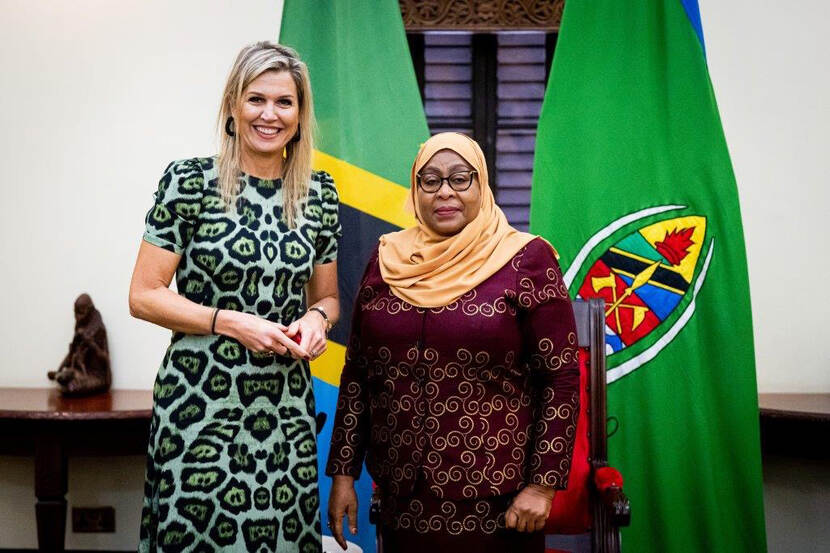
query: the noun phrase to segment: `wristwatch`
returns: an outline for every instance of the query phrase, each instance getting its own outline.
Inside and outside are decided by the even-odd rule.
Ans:
[[[326,324],[326,336],[333,326],[323,308],[318,306],[315,306],[308,309],[308,311],[314,311],[320,314],[323,318]]]

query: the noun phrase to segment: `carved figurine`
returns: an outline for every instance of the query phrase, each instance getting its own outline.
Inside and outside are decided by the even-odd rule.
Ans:
[[[50,380],[56,380],[63,395],[87,395],[107,391],[111,384],[111,374],[106,331],[100,313],[95,307],[89,295],[81,294],[74,303],[75,322],[75,332],[67,354],[56,371],[49,371],[48,376]]]

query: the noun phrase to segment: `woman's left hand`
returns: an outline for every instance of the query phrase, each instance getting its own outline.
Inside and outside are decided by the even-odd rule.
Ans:
[[[300,347],[309,353],[311,360],[315,359],[321,355],[327,349],[327,337],[326,335],[327,323],[319,313],[310,309],[301,318],[294,321],[290,324],[284,334],[293,339],[298,333],[300,337]]]
[[[521,490],[513,500],[505,515],[506,527],[515,529],[520,532],[533,532],[542,530],[549,514],[555,490],[534,484],[530,484]]]

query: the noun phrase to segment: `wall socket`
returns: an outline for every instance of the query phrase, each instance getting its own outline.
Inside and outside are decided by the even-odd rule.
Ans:
[[[75,533],[115,533],[115,512],[113,507],[109,506],[103,507],[72,507],[72,531]]]

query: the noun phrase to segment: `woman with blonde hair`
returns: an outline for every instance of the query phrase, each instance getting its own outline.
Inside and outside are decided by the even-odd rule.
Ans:
[[[326,350],[326,334],[339,315],[336,258],[339,233],[337,192],[329,174],[311,171],[314,122],[312,97],[307,68],[292,49],[266,41],[243,48],[231,69],[222,98],[219,120],[221,143],[218,156],[174,161],[165,169],[147,219],[130,289],[131,314],[174,331],[155,383],[139,551],[244,551],[317,552],[321,549],[314,401],[308,362]],[[175,273],[178,294],[168,288]]]
[[[459,133],[440,133],[423,143],[412,167],[410,201],[418,223],[411,228],[382,236],[378,248],[372,255],[358,291],[326,472],[334,478],[327,512],[334,537],[344,547],[343,519],[355,532],[357,502],[353,481],[360,476],[364,459],[380,500],[380,530],[385,552],[456,553],[460,551],[543,553],[543,528],[555,491],[566,487],[572,452],[578,403],[577,344],[573,310],[552,246],[541,238],[512,229],[493,199],[484,156],[477,142]]]

